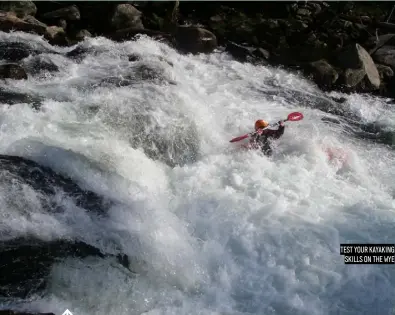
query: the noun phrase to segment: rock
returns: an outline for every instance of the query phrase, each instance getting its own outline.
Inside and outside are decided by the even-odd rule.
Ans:
[[[41,26],[42,25],[33,24],[26,22],[19,18],[13,13],[9,12],[4,12],[0,11],[0,31],[8,32],[12,30],[13,31],[18,31],[33,32],[37,34],[42,35],[45,33],[45,27]]]
[[[116,6],[116,7],[113,15],[111,19],[111,24],[113,29],[117,30],[129,28],[144,29],[143,24],[141,20],[142,13],[130,4],[120,4]]]
[[[235,43],[231,41],[229,41],[226,46],[225,51],[231,54],[235,59],[243,62],[247,61],[247,57],[250,56],[252,56],[252,51],[253,53],[254,49],[253,47],[248,47],[241,45]]]
[[[88,30],[84,29],[79,31],[78,31],[76,35],[75,36],[76,40],[78,41],[82,41],[86,38],[92,37],[92,35]]]
[[[1,1],[0,4],[0,10],[11,12],[15,13],[16,16],[20,18],[24,18],[24,17],[29,15],[33,16],[37,13],[37,8],[35,4],[31,1]]]
[[[48,41],[51,45],[57,45],[59,46],[68,45],[68,41],[66,37],[66,34],[63,28],[56,26],[51,26],[47,27],[46,32],[44,36]]]
[[[217,39],[215,35],[211,32],[205,29],[198,27],[183,26],[179,26],[176,31],[175,37],[176,43],[177,48],[184,52],[195,53],[211,53],[217,46]]]
[[[24,69],[20,66],[16,64],[3,64],[1,65],[0,66],[0,79],[12,79],[17,80],[26,79],[28,78],[26,73]]]
[[[13,62],[19,61],[27,57],[31,54],[36,54],[40,52],[36,51],[32,51],[28,45],[20,42],[0,42],[0,60],[12,61]]]
[[[0,251],[2,259],[2,272],[0,278],[0,296],[4,297],[8,297],[28,298],[33,294],[41,292],[46,288],[48,276],[53,263],[58,260],[71,256],[83,258],[91,256],[106,257],[96,248],[83,242],[63,240],[59,240],[48,242],[33,238],[24,238],[20,238],[4,241],[0,241],[1,246]]]
[[[46,19],[51,20],[63,19],[69,21],[75,21],[80,20],[81,17],[80,12],[77,6],[73,5],[68,7],[63,8],[43,14],[42,13],[42,18]]]
[[[332,87],[339,77],[339,75],[335,69],[325,60],[321,60],[313,62],[312,62],[307,65],[307,71],[313,76],[313,80],[316,82],[319,87],[326,89]]]
[[[22,103],[26,103],[31,105],[31,107],[37,110],[39,109],[44,99],[43,97],[36,95],[35,95],[20,93],[10,90],[8,90],[4,88],[0,88],[0,103],[6,104],[9,105],[13,105]],[[26,93],[31,93],[30,91]]]
[[[64,29],[64,31],[67,27],[67,21],[64,19],[60,19],[59,21],[58,19],[57,26],[58,26]]]
[[[311,14],[310,10],[303,8],[301,8],[297,10],[296,15],[302,16],[303,17],[308,16],[312,15]]]
[[[389,79],[393,77],[394,76],[394,72],[391,68],[391,67],[384,65],[380,64],[376,64],[376,66],[380,75],[380,77],[382,80],[385,79]]]
[[[347,46],[343,52],[338,55],[337,61],[338,65],[344,69],[353,69],[357,70],[361,69],[365,72],[369,82],[373,88],[378,89],[380,86],[380,77],[377,69],[371,57],[367,51],[363,47],[358,44]],[[361,71],[356,71],[358,72],[348,70],[346,77],[350,79],[346,80],[352,85],[361,75]]]
[[[346,88],[356,88],[358,84],[362,81],[366,74],[365,70],[363,68],[359,69],[352,69],[350,68],[345,70],[342,76],[342,82]]]
[[[22,20],[28,23],[40,26],[44,28],[48,27],[47,26],[46,24],[38,20],[34,17],[30,15],[27,16]]]
[[[128,58],[129,61],[132,62],[139,61],[140,59],[141,58],[137,55],[129,55]]]
[[[388,66],[395,70],[395,46],[383,46],[377,50],[373,55],[373,60],[377,62],[378,63]]]
[[[310,9],[314,11],[315,12],[311,12],[315,15],[316,15],[320,13],[321,13],[322,9],[319,3],[310,2],[310,0],[307,4],[307,5],[309,8]]]
[[[376,37],[376,36],[369,37],[365,44],[365,48],[369,49],[369,54],[372,55],[380,48],[385,45],[387,45],[391,46],[395,45],[395,34],[387,34]]]
[[[45,56],[40,55],[32,58],[25,63],[24,67],[28,73],[36,75],[43,71],[50,72],[55,72],[59,71],[59,69],[57,65],[52,62],[49,58]]]

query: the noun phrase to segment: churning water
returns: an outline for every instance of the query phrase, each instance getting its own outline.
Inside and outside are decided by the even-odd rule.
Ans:
[[[81,260],[69,258],[53,264],[45,294],[31,297],[26,301],[6,301],[3,307],[12,305],[61,315],[68,308],[74,315],[187,314],[235,315],[248,314],[271,315],[372,314],[389,315],[395,312],[395,269],[393,265],[345,265],[339,251],[339,243],[395,243],[395,154],[390,145],[361,137],[357,128],[371,124],[390,135],[395,131],[395,107],[384,99],[361,95],[324,94],[300,76],[278,69],[239,63],[223,52],[197,56],[181,55],[165,44],[143,37],[135,41],[116,43],[103,38],[88,39],[80,45],[82,53],[72,58],[65,55],[73,49],[48,46],[39,36],[17,33],[0,33],[0,40],[7,42],[23,42],[40,51],[40,56],[30,56],[23,60],[26,68],[38,58],[50,60],[60,68],[58,72],[38,72],[23,81],[6,80],[0,83],[0,88],[11,93],[29,95],[30,102],[3,103],[0,108],[0,153],[25,157],[71,178],[81,186],[116,201],[108,210],[108,217],[97,216],[69,202],[64,213],[48,213],[40,209],[39,192],[28,188],[18,189],[1,184],[1,238],[31,235],[46,240],[62,237],[81,240],[107,252],[122,251],[134,261],[132,273],[109,259],[89,258]],[[304,120],[297,122],[288,122],[284,136],[277,142],[272,158],[241,149],[228,140],[252,130],[254,121],[260,118],[275,122],[294,111],[303,112]],[[344,115],[333,115],[324,110],[331,107],[339,107]],[[336,104],[330,96],[344,96],[347,100],[342,104]],[[328,159],[328,150],[334,151],[332,159]]]

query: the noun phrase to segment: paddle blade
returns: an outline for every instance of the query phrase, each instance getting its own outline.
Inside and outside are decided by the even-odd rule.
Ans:
[[[235,138],[229,141],[231,142],[235,142],[240,141],[249,137],[249,134],[245,134],[247,135],[240,136]]]
[[[303,119],[303,114],[299,112],[292,112],[294,113],[290,113],[287,118],[287,121],[298,121]]]

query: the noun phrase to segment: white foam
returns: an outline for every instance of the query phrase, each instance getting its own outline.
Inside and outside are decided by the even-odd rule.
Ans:
[[[226,54],[198,55],[180,55],[165,45],[143,37],[136,42],[114,43],[103,38],[86,40],[84,46],[97,48],[96,56],[88,56],[81,64],[57,57],[62,69],[50,81],[34,79],[6,83],[14,90],[34,91],[46,98],[42,112],[34,112],[25,103],[1,108],[0,145],[2,153],[23,155],[70,176],[82,186],[123,202],[109,210],[109,221],[94,219],[79,220],[70,214],[67,225],[59,219],[41,218],[43,231],[53,231],[57,221],[66,230],[71,226],[79,237],[101,248],[115,247],[146,262],[146,272],[133,279],[116,269],[90,261],[92,268],[69,262],[56,267],[52,282],[52,296],[33,305],[43,311],[61,312],[68,308],[75,314],[309,314],[313,315],[339,312],[342,307],[348,308],[348,314],[361,314],[358,302],[369,294],[371,303],[364,308],[387,314],[395,291],[393,277],[384,266],[345,266],[339,253],[339,243],[350,241],[389,242],[393,236],[395,176],[394,152],[384,146],[360,141],[342,133],[339,127],[322,123],[323,112],[306,107],[285,93],[305,93],[307,98],[321,93],[309,82],[285,71],[234,62]],[[140,150],[130,146],[127,136],[135,131],[132,116],[137,113],[149,116],[161,127],[162,137],[170,139],[177,127],[194,122],[202,156],[197,162],[173,168],[151,159]],[[302,111],[305,118],[299,122],[290,122],[271,159],[254,152],[235,150],[228,140],[251,130],[255,120],[260,117],[275,123],[292,111]],[[122,88],[88,87],[81,90],[80,85],[108,76],[126,72],[134,66],[123,57],[131,53],[139,55],[143,62],[164,70],[165,76],[175,81],[176,85],[145,82]],[[348,101],[351,107],[363,106],[358,115],[368,121],[395,114],[378,101],[371,109],[368,105],[370,98],[354,94]],[[346,162],[335,159],[328,162],[327,147],[345,151],[349,157]],[[380,277],[384,281],[379,290],[358,278]],[[96,114],[87,109],[94,105],[100,108]],[[381,123],[393,126],[390,120],[380,118]],[[25,193],[24,198],[33,202],[34,196]],[[160,55],[175,66],[158,60]],[[53,100],[54,95],[61,95],[63,100]],[[79,210],[69,206],[71,213]]]

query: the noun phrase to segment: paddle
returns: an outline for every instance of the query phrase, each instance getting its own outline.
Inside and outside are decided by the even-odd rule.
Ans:
[[[303,114],[299,112],[292,112],[294,113],[290,113],[286,119],[282,121],[298,121],[303,119]],[[235,142],[240,141],[247,138],[252,135],[256,133],[256,131],[255,131],[242,136],[237,137],[229,141],[231,142]],[[278,125],[278,123],[277,123],[273,125],[269,125],[268,127],[262,129],[262,130]]]

